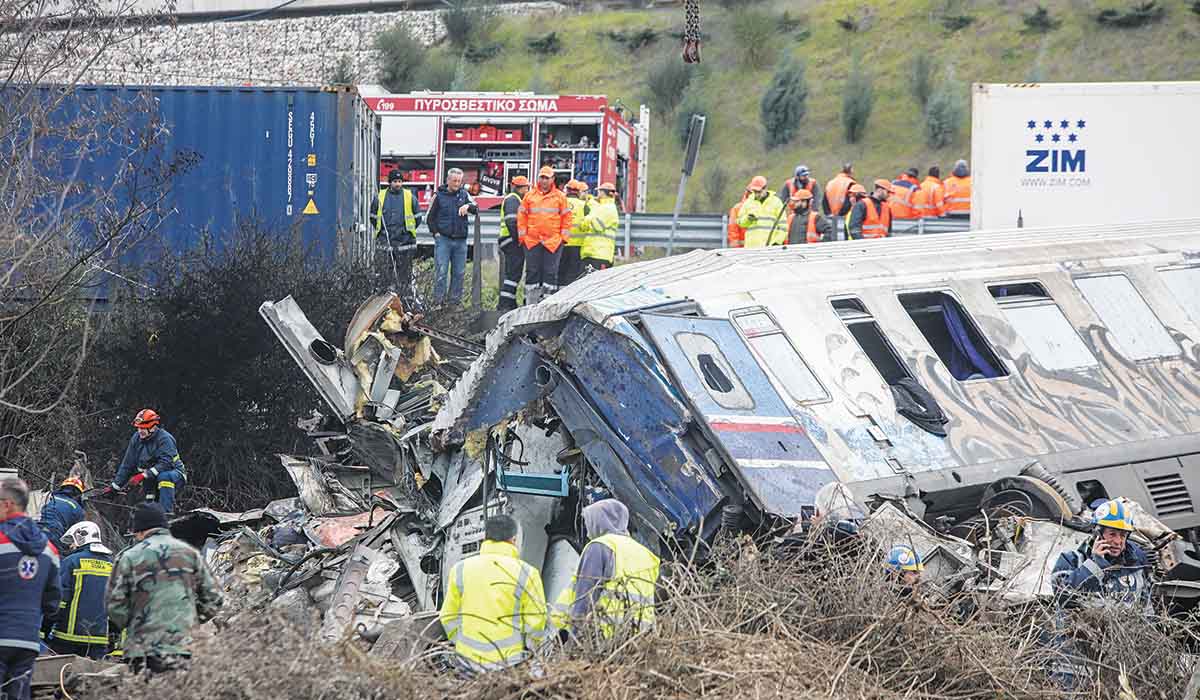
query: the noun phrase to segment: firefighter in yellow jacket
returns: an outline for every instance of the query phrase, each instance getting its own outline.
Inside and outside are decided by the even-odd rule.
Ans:
[[[611,268],[615,262],[616,238],[620,223],[620,216],[615,199],[616,187],[610,182],[604,182],[598,188],[598,197],[591,203],[586,222],[588,232],[581,251],[581,262],[585,275],[589,272]]]
[[[506,515],[490,517],[485,524],[485,537],[478,554],[457,563],[449,572],[446,594],[440,610],[440,619],[449,640],[453,642],[460,666],[468,673],[478,673],[512,666],[527,658],[542,642],[546,621],[546,605],[540,572],[534,567],[521,560],[516,546],[518,527],[514,519]]]
[[[785,244],[787,240],[786,216],[783,203],[774,193],[767,189],[766,177],[756,175],[746,187],[751,193],[739,209],[738,225],[745,229],[744,248],[757,248]]]
[[[604,638],[611,638],[620,630],[643,629],[655,623],[654,597],[660,569],[659,557],[628,535],[629,511],[623,503],[614,499],[605,499],[583,509],[582,514],[590,540],[584,548],[573,584],[560,595],[552,613],[555,626],[565,629],[592,616]]]

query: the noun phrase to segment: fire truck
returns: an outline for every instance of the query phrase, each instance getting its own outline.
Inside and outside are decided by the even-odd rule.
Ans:
[[[403,174],[405,186],[413,189],[424,208],[451,167],[464,171],[464,183],[482,210],[498,207],[512,179],[520,174],[533,180],[541,166],[552,166],[560,188],[571,178],[585,182],[593,192],[599,183],[614,182],[622,211],[643,211],[645,207],[649,126],[649,110],[642,105],[636,117],[624,106],[597,95],[538,95],[531,93],[420,92],[400,94],[390,93],[379,86],[360,86],[360,93],[368,107],[380,117],[380,185],[385,187],[389,173],[397,168]]]

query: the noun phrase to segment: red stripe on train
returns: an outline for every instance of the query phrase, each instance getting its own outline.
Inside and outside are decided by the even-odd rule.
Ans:
[[[712,429],[717,431],[732,432],[767,433],[804,434],[804,429],[797,425],[765,423],[717,422],[708,423]]]

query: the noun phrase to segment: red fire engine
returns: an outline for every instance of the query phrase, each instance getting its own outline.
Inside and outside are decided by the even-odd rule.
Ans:
[[[380,116],[380,185],[386,185],[388,175],[394,168],[403,172],[405,185],[413,188],[422,206],[427,206],[435,188],[444,182],[447,170],[457,167],[465,173],[464,182],[482,209],[498,207],[513,177],[521,174],[533,180],[542,165],[553,166],[560,187],[572,178],[585,182],[593,192],[599,183],[614,182],[623,211],[643,211],[645,204],[649,114],[644,106],[635,121],[622,105],[610,105],[605,95],[536,95],[529,93],[422,92],[403,94],[388,93],[380,86],[362,86],[359,90],[368,107]]]

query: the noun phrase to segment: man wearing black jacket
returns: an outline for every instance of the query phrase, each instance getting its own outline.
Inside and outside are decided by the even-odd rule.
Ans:
[[[463,172],[457,168],[452,168],[447,172],[446,184],[439,188],[430,204],[426,218],[428,226],[435,239],[435,276],[433,297],[435,304],[447,303],[456,304],[461,303],[467,253],[467,214],[477,214],[477,207],[463,187]]]

